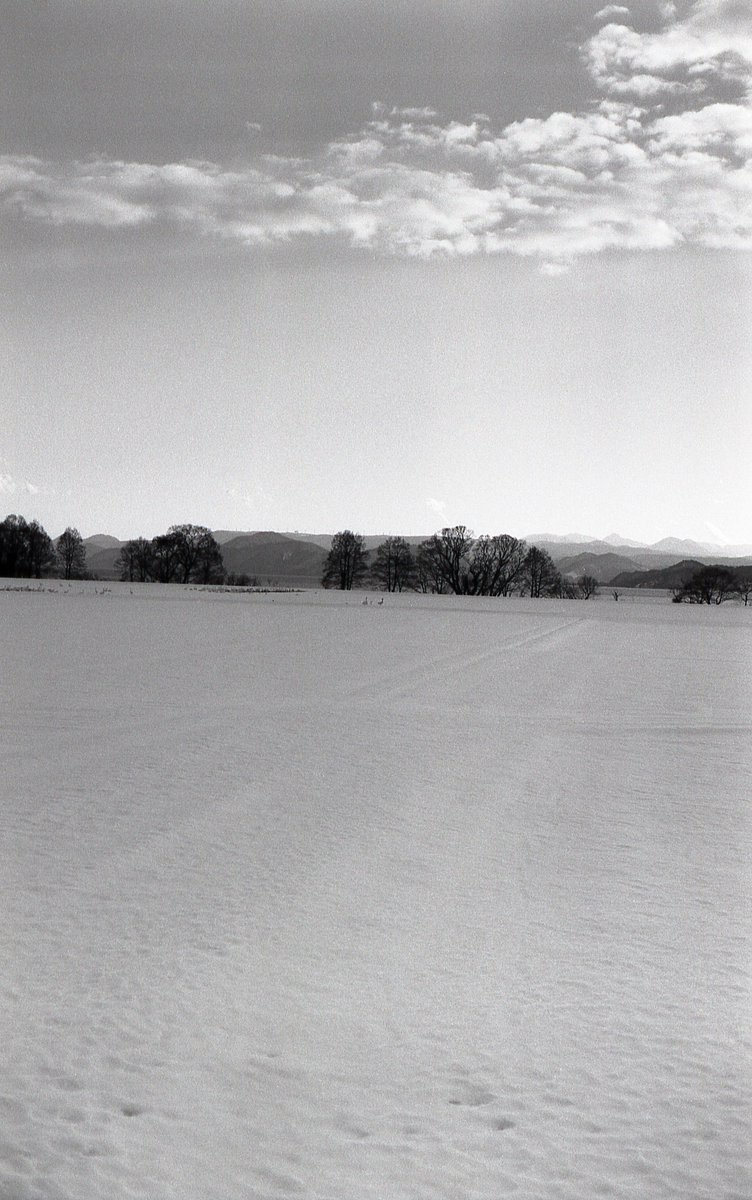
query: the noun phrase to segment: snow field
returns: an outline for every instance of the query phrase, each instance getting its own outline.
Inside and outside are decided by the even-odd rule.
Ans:
[[[2,775],[0,1189],[1,1200],[282,1200],[430,1200],[444,1198],[748,1200],[749,1154],[751,877],[750,617],[741,607],[708,610],[656,604],[388,597],[383,607],[363,606],[359,594],[254,596],[115,585],[105,594],[86,586],[36,594],[0,592]]]

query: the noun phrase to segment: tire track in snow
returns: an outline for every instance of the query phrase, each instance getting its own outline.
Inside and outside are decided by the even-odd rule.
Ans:
[[[346,702],[361,698],[376,700],[388,695],[392,698],[406,695],[413,687],[437,677],[446,676],[451,677],[510,653],[532,646],[536,649],[566,640],[589,618],[579,617],[542,630],[497,642],[480,652],[468,654],[460,650],[454,653],[442,656],[406,672],[397,674],[392,673],[372,678],[367,682],[350,689],[340,698]]]

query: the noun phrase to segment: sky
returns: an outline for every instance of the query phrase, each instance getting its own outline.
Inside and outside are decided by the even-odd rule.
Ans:
[[[152,536],[185,520],[215,528],[422,534],[459,522],[478,532],[619,534],[648,542],[670,535],[720,543],[752,542],[752,165],[752,9],[747,0],[643,1],[627,6],[568,0],[29,0],[4,0],[0,55],[0,509],[39,519],[53,536],[71,524],[85,535]]]

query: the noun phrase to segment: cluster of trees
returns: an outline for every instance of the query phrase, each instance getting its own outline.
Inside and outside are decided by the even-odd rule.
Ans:
[[[225,581],[226,574],[219,545],[207,527],[186,524],[172,526],[167,532],[152,539],[136,538],[124,544],[115,563],[122,579],[127,581],[194,582],[206,584]],[[0,524],[0,577],[35,578],[54,575],[70,580],[87,578],[86,547],[79,531],[69,526],[54,542],[37,521],[28,522],[22,517],[10,514]]]
[[[685,602],[696,604],[719,605],[726,601],[739,596],[746,607],[752,597],[752,574],[733,570],[724,566],[709,565],[699,569],[679,588],[674,590],[672,598],[675,603]]]
[[[55,548],[47,533],[37,521],[28,522],[20,516],[10,513],[0,525],[0,577],[40,578],[51,569],[55,561]]]
[[[388,537],[377,547],[372,559],[362,536],[347,529],[334,535],[324,568],[322,583],[323,587],[347,590],[360,586],[370,586],[391,592],[410,590],[443,594],[506,596],[516,592],[534,597],[555,596],[588,598],[597,592],[597,580],[585,574],[575,583],[562,577],[548,552],[536,546],[531,546],[509,534],[475,536],[463,525],[444,528],[418,545],[414,551],[403,537]]]
[[[210,530],[206,527],[189,524],[171,526],[167,532],[150,540],[140,537],[124,544],[115,563],[123,581],[137,582],[222,583],[226,575],[220,547]]]
[[[39,578],[52,574],[57,574],[66,579],[83,579],[86,572],[86,552],[80,533],[69,526],[55,543],[36,519],[28,523],[22,516],[10,514],[0,524],[0,577]]]

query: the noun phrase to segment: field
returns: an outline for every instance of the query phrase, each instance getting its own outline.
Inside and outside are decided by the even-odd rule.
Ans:
[[[653,602],[474,600],[346,594],[234,595],[175,587],[75,584],[52,591],[0,591],[2,692],[0,1200],[492,1200],[749,1200],[752,849],[752,612],[737,605],[706,609]]]

